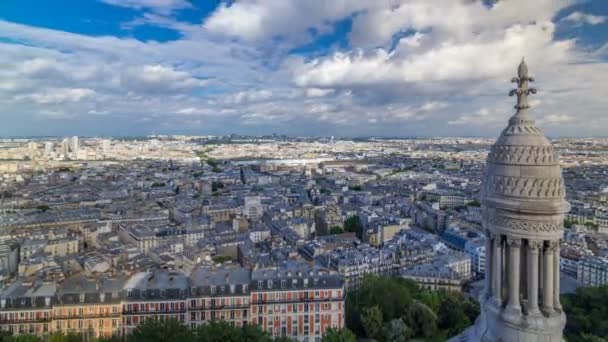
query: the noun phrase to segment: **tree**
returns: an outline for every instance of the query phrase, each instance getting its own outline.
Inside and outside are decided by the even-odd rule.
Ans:
[[[42,339],[36,336],[32,335],[16,335],[8,338],[6,341],[15,342],[40,342],[43,340]]]
[[[382,312],[379,307],[375,305],[371,307],[363,309],[362,315],[361,319],[363,324],[364,329],[368,337],[373,338],[378,338],[382,336],[383,323],[383,319]]]
[[[47,205],[38,205],[36,208],[41,211],[44,212],[48,211],[51,208]]]
[[[146,319],[136,327],[132,333],[128,336],[127,341],[132,342],[145,342],[149,341],[166,342],[172,342],[176,341],[183,342],[190,342],[194,340],[192,332],[186,328],[183,324],[175,319]]]
[[[410,338],[412,333],[411,329],[407,326],[403,320],[398,318],[399,319],[394,319],[390,321],[384,325],[384,337],[386,341],[395,342],[405,342]]]
[[[330,328],[326,330],[326,331],[322,339],[323,342],[355,342],[356,338],[355,334],[347,328],[339,329],[334,328]]]
[[[608,336],[608,303],[608,285],[592,288],[581,288],[577,289],[576,293],[563,295],[561,299],[563,307],[568,316],[564,332],[566,337],[569,342],[587,342],[606,341],[605,337]]]
[[[416,336],[423,336],[427,338],[431,337],[436,332],[437,328],[437,316],[429,307],[422,303],[418,301],[414,301],[408,308],[405,316],[405,320],[408,326],[413,328]]]
[[[450,337],[457,335],[472,324],[471,321],[465,311],[465,302],[462,294],[451,291],[440,291],[441,303],[441,310],[439,311],[438,324],[441,329],[445,329]]]
[[[340,234],[344,233],[344,231],[341,227],[337,226],[332,226],[329,233],[333,235],[336,234]]]
[[[79,342],[83,341],[83,340],[82,336],[74,333],[71,333],[65,334],[61,332],[56,332],[51,334],[48,340],[50,342]]]
[[[258,325],[254,325],[248,324],[243,327],[242,330],[243,337],[243,341],[252,341],[267,342],[271,342],[272,340],[271,336],[265,331],[261,329]],[[283,337],[279,337],[274,339],[275,342],[286,342],[291,341],[289,338]]]
[[[344,223],[344,231],[348,232],[352,232],[356,233],[357,237],[360,239],[362,238],[363,228],[363,226],[358,216],[350,216]]]

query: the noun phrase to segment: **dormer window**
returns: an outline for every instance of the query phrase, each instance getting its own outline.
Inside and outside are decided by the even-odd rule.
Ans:
[[[80,299],[80,303],[84,303],[85,301],[85,294],[80,294],[79,299]]]
[[[210,286],[210,292],[212,295],[216,294],[216,287],[214,286]]]
[[[273,283],[272,285],[273,281],[272,280],[268,280],[267,283],[267,285],[268,289],[272,289]]]
[[[100,302],[102,302],[102,304],[105,300],[105,293],[100,293]]]
[[[230,293],[233,294],[235,293],[235,286],[236,285],[232,284],[230,286]]]

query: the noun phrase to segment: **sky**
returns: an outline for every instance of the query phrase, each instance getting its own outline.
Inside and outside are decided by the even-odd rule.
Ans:
[[[256,135],[275,133],[302,136],[497,136],[514,110],[515,99],[508,96],[519,63],[524,55],[538,92],[530,101],[532,117],[550,137],[608,137],[608,1],[546,0],[477,1],[465,0],[191,0],[1,0],[0,11],[0,136],[128,136],[158,134],[216,135],[229,133]]]

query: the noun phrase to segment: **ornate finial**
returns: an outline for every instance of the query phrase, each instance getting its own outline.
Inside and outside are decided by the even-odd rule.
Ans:
[[[527,101],[527,96],[530,94],[536,94],[536,88],[528,88],[528,82],[534,82],[533,78],[528,76],[528,70],[527,66],[523,57],[518,69],[518,77],[513,78],[511,82],[519,84],[517,88],[510,91],[509,96],[517,95],[517,103],[515,107],[518,111],[523,110],[529,108]]]

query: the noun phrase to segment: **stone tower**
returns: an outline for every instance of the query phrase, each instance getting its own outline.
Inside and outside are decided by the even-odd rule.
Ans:
[[[528,76],[527,66],[523,60],[518,68],[518,77],[511,79],[518,87],[509,93],[517,96],[516,112],[492,148],[488,157],[482,191],[482,222],[486,235],[486,268],[485,289],[480,297],[481,313],[474,326],[453,340],[458,341],[511,342],[561,342],[566,317],[560,304],[560,240],[563,235],[563,216],[569,209],[569,205],[565,200],[565,190],[560,166],[551,144],[528,115],[528,95],[537,93],[529,84],[534,79]]]

